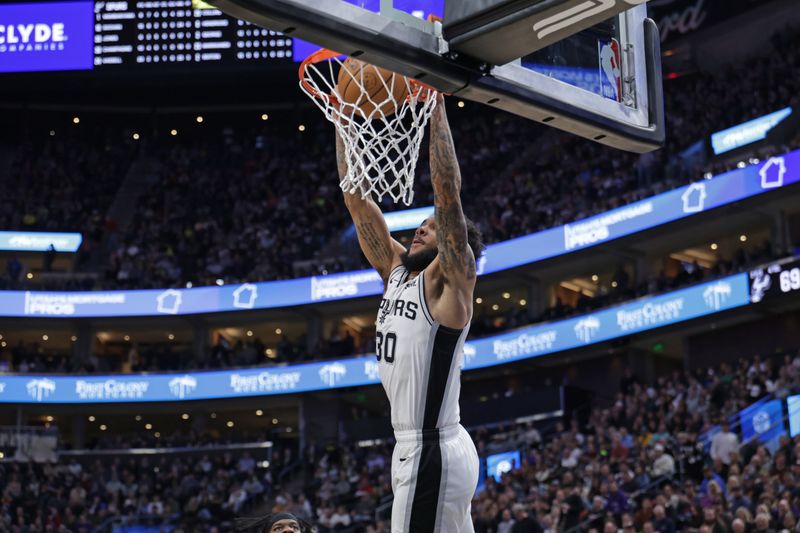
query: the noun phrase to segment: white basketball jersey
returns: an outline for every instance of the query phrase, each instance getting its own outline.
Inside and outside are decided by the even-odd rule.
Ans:
[[[470,326],[458,330],[442,326],[433,320],[425,301],[424,271],[410,281],[408,271],[402,266],[397,266],[389,276],[376,321],[376,351],[381,381],[391,405],[391,421],[395,431],[441,428],[459,423],[460,375],[463,357],[463,346]]]

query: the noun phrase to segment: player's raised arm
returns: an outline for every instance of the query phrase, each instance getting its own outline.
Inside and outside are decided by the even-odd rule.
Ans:
[[[438,236],[438,248],[439,266],[447,284],[459,289],[471,291],[474,287],[476,276],[476,264],[473,252],[469,245],[467,225],[460,200],[461,184],[461,176],[453,141],[446,114],[443,96],[437,92],[438,102],[431,118],[430,134],[430,160],[431,178],[434,192],[435,218]]]
[[[400,256],[405,250],[401,244],[391,237],[387,224],[377,204],[372,199],[362,199],[358,192],[354,194],[343,192],[345,203],[355,226],[360,246],[368,261],[378,272],[385,282],[393,268],[400,264]],[[347,165],[344,146],[337,132],[336,137],[336,144],[337,166],[340,178],[347,173]]]

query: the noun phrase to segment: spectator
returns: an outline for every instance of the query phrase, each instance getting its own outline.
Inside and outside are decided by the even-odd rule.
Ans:
[[[723,420],[720,431],[713,437],[710,453],[712,459],[721,461],[724,465],[730,465],[731,461],[731,455],[739,452],[739,440],[737,435],[730,430],[730,426],[728,420]]]

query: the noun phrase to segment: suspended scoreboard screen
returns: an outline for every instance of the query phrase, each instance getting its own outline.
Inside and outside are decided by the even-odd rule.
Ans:
[[[215,63],[260,62],[267,60],[285,60],[293,58],[293,44],[291,39],[272,31],[256,27],[228,16],[199,0],[126,1],[94,2],[94,66],[100,67],[148,64]]]
[[[172,68],[177,69],[199,65],[208,66],[257,68],[299,62],[319,47],[311,43],[256,26],[225,14],[203,0],[80,0],[66,1],[0,3],[0,73],[47,71],[79,71],[118,72],[134,69]],[[443,0],[407,0],[409,13],[422,18],[433,12],[441,12]],[[377,12],[379,0],[351,0]]]

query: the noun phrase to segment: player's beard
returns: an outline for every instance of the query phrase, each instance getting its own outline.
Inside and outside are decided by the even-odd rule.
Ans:
[[[401,254],[400,258],[403,265],[409,272],[420,272],[432,262],[438,254],[438,248],[433,248],[420,251],[413,254],[408,250]]]

